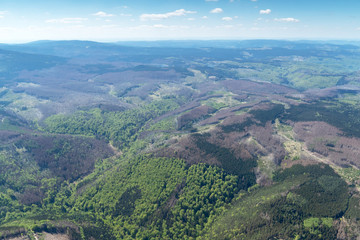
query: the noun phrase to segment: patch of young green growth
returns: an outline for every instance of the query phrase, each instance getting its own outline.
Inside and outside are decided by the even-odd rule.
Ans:
[[[12,121],[7,117],[6,117],[1,118],[0,116],[0,130],[5,130],[19,132],[24,132],[19,125],[16,125],[16,123]]]
[[[199,126],[201,125],[195,124],[194,123],[193,127],[196,128],[196,132],[202,134],[203,134],[212,130],[215,128],[216,128],[217,125],[222,122],[221,120],[219,123],[210,124]]]
[[[341,97],[339,97],[336,99],[340,102],[347,104],[354,105],[354,106],[358,106],[360,102],[360,94],[356,93],[358,94],[352,93],[344,93],[346,94],[342,94]]]
[[[250,109],[251,108],[244,108],[240,110],[234,112],[236,116],[237,115],[241,115],[248,112]]]
[[[1,96],[0,99],[0,103],[2,106],[5,102],[5,109],[11,110],[13,112],[28,120],[33,121],[34,121],[38,120],[42,118],[42,114],[41,111],[36,107],[40,104],[46,103],[50,101],[46,100],[42,100],[24,93],[14,93],[13,91],[9,90],[10,91],[5,91],[6,93]]]
[[[305,219],[303,225],[304,223],[304,227],[309,230],[310,233],[318,235],[320,232],[318,228],[322,226],[330,228],[333,226],[333,219],[331,218],[322,218],[310,217],[312,218]]]
[[[352,184],[357,184],[357,180],[358,182],[360,178],[360,170],[353,167],[348,167],[344,168],[335,168],[335,171],[344,179],[348,182]]]
[[[289,109],[290,107],[291,106],[287,103],[282,102],[277,100],[270,100],[272,103],[277,105],[278,104],[283,105],[285,109]]]
[[[177,84],[160,84],[159,88],[149,96],[153,99],[156,100],[160,100],[169,97],[177,96],[179,91],[183,88],[183,85]]]
[[[207,96],[208,95],[222,95],[229,94],[229,92],[224,90],[217,90],[213,91],[208,92]]]
[[[214,97],[201,102],[203,104],[213,108],[217,110],[219,110],[223,108],[236,106],[241,104],[241,102],[233,98],[232,94],[226,93],[228,94],[225,94],[221,97]]]
[[[279,119],[276,119],[275,121],[275,125],[274,125],[276,129],[279,134],[284,136],[290,140],[295,140],[294,135],[293,128],[289,125],[284,124],[280,123]]]
[[[277,168],[277,167],[273,160],[273,156],[271,155],[267,156],[265,156],[258,158],[257,164],[258,166],[258,168],[261,173],[262,174],[266,176],[270,179],[272,179],[273,175]]]
[[[224,108],[228,106],[225,102],[217,101],[207,101],[209,102],[205,102],[204,104],[213,108],[217,110],[222,109],[220,108]]]
[[[169,117],[162,120],[151,125],[147,130],[148,131],[171,131],[176,130],[176,122],[175,117]]]
[[[108,84],[105,86],[109,88],[109,93],[108,91],[109,95],[111,95],[115,97],[117,96],[117,93],[114,85],[112,84]]]
[[[206,74],[202,73],[201,71],[193,69],[189,69],[189,71],[190,71],[195,75],[193,76],[187,76],[185,79],[186,82],[190,84],[193,83],[198,83],[203,82],[207,80],[207,78]]]

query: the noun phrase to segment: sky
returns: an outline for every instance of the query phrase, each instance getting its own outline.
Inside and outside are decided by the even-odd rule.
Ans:
[[[137,40],[145,41],[160,40],[220,40],[227,39],[231,40],[242,39],[294,39],[324,40],[335,39],[360,40],[360,0],[354,0],[60,0],[48,0],[44,1],[36,0],[0,0],[0,43],[17,43],[41,40],[89,40],[105,42]]]

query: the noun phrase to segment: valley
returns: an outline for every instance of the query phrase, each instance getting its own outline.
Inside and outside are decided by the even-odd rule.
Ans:
[[[318,42],[262,40],[230,41],[176,41],[104,43],[85,41],[41,41],[24,44],[0,44],[0,239],[274,239],[355,239],[360,236],[360,161],[359,157],[360,149],[360,47],[356,45]]]

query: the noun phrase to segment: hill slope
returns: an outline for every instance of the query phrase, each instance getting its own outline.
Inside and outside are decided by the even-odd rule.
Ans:
[[[77,41],[50,42],[42,41],[21,45],[1,46],[3,82],[0,92],[0,239],[14,239],[22,234],[30,239],[47,237],[51,234],[71,239],[349,239],[359,236],[359,179],[360,175],[359,92],[359,47],[316,42],[250,41],[122,43],[129,46]]]

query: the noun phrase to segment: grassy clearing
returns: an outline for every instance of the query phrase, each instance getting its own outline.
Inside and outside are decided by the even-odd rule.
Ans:
[[[251,108],[244,108],[240,110],[234,112],[236,116],[237,115],[241,115],[248,112],[250,109]]]
[[[346,94],[342,94],[341,97],[338,98],[338,101],[342,103],[348,104],[356,106],[360,103],[360,94],[344,93]]]
[[[13,112],[19,115],[27,120],[34,121],[36,121],[42,118],[43,116],[41,112],[37,107],[40,104],[44,104],[49,102],[49,100],[41,100],[35,97],[28,95],[24,93],[14,93],[13,91],[9,90],[4,94],[0,94],[1,95],[0,99],[0,103],[2,103],[2,105],[5,105],[4,108]],[[4,92],[3,90],[2,93]]]
[[[360,179],[360,170],[352,167],[344,168],[337,167],[333,169],[346,181],[351,184],[353,184],[360,188],[359,183],[358,183]]]
[[[268,178],[272,179],[273,175],[277,168],[276,164],[275,164],[273,159],[273,155],[267,155],[269,156],[264,156],[258,159],[257,164],[258,162],[258,167],[261,173],[266,175]]]
[[[215,124],[209,124],[201,126],[196,125],[196,124],[192,126],[196,128],[197,132],[202,134],[203,133],[208,132],[215,129],[216,127],[219,123]]]
[[[157,91],[153,92],[153,94],[149,95],[153,100],[160,100],[164,98],[165,97],[170,96],[177,95],[177,92],[181,90],[183,87],[183,85],[175,84],[171,84],[167,85],[163,84],[160,84],[160,86]]]
[[[228,107],[233,107],[241,104],[243,103],[233,98],[233,95],[229,93],[228,93],[226,94],[225,94],[221,97],[211,98],[205,101],[202,101],[201,103],[208,106],[213,108],[217,110]]]
[[[14,131],[15,132],[23,133],[25,132],[24,130],[20,128],[20,126],[15,125],[11,122],[9,118],[6,117],[2,118],[0,116],[0,130]]]
[[[199,83],[203,82],[207,80],[207,78],[206,74],[205,74],[198,70],[190,69],[188,70],[194,73],[194,76],[187,76],[185,79],[186,82],[190,84],[193,83]]]
[[[278,119],[276,119],[275,124],[275,128],[277,132],[277,134],[281,136],[285,139],[284,143],[284,147],[287,153],[288,153],[287,158],[289,158],[293,160],[298,160],[302,154],[304,147],[303,149],[303,144],[295,140],[295,134],[292,127],[288,125],[284,124],[281,124]]]

